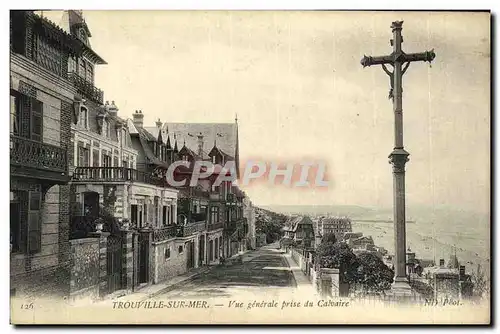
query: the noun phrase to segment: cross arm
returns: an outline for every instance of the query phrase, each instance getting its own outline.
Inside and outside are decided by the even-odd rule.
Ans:
[[[389,64],[393,64],[393,59],[392,55],[382,56],[373,56],[375,57],[365,55],[362,59],[360,63],[364,67],[375,65]]]
[[[419,53],[414,53],[404,54],[404,62],[415,62],[417,61],[432,62],[436,56],[433,49],[432,51],[427,51]]]

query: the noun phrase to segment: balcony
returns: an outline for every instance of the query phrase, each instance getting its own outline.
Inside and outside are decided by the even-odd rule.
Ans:
[[[47,144],[21,137],[11,135],[10,140],[10,154],[11,174],[13,175],[34,177],[44,179],[50,179],[56,181],[68,182],[68,172],[67,151],[63,148],[53,145]]]
[[[81,182],[137,182],[155,185],[166,188],[167,184],[166,180],[155,177],[150,173],[139,171],[135,169],[122,167],[77,167],[73,174],[73,180]]]
[[[175,237],[177,233],[176,229],[177,225],[169,225],[163,228],[153,230],[153,242],[159,242],[167,240]]]
[[[68,79],[72,82],[78,93],[82,95],[86,98],[100,104],[103,104],[103,95],[104,95],[103,91],[97,88],[90,82],[80,76],[74,72],[69,72],[68,75]]]
[[[189,223],[184,226],[182,225],[177,227],[177,237],[187,237],[192,235],[198,232],[202,232],[206,230],[206,222],[204,221],[197,221],[199,222]]]
[[[223,223],[221,222],[218,223],[210,224],[207,225],[207,230],[210,231],[211,231],[223,228]]]

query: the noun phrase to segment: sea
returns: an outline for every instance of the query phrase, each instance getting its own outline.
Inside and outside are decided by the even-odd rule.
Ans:
[[[416,258],[433,260],[436,264],[443,258],[447,264],[451,255],[456,255],[461,265],[465,265],[467,272],[476,271],[479,263],[484,274],[489,277],[490,271],[490,220],[489,215],[455,210],[439,210],[423,211],[419,210],[412,212],[408,212],[407,221],[414,221],[406,223],[406,247],[416,254]],[[357,222],[356,219],[362,220],[373,219],[383,219],[392,220],[392,214],[385,213],[373,217],[353,218],[352,228],[354,232],[361,232],[365,235],[371,235],[376,245],[386,248],[390,254],[394,254],[394,227],[393,223],[373,222]]]
[[[461,265],[465,265],[467,272],[477,271],[479,264],[485,276],[490,277],[490,214],[457,209],[426,207],[407,207],[406,214],[407,223],[406,228],[406,247],[416,254],[416,258],[432,260],[437,263],[443,258],[447,264],[451,255],[456,255]],[[390,254],[394,254],[394,226],[392,222],[393,216],[392,209],[377,209],[352,206],[340,206],[296,207],[282,206],[274,209],[284,213],[305,214],[313,216],[322,215],[343,216],[351,218],[353,232],[361,232],[367,236],[372,236],[376,245],[386,248]],[[377,220],[377,222],[362,222],[358,220]],[[379,222],[384,220],[389,222]]]

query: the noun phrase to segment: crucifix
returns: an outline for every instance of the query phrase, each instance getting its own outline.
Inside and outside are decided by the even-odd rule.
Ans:
[[[393,51],[390,55],[370,57],[365,55],[361,61],[361,65],[364,67],[375,65],[381,65],[383,70],[390,77],[390,86],[389,97],[393,103],[393,110],[395,118],[395,144],[394,149],[389,156],[389,161],[393,166],[394,229],[395,251],[395,259],[394,263],[395,273],[395,281],[393,287],[394,290],[409,290],[406,273],[406,249],[405,188],[405,165],[408,160],[409,153],[404,149],[403,140],[402,88],[402,78],[411,63],[421,61],[432,63],[435,57],[434,50],[417,53],[405,53],[402,49],[403,38],[401,33],[403,21],[394,21],[391,26],[394,38],[390,40]],[[387,65],[392,66],[392,73]]]

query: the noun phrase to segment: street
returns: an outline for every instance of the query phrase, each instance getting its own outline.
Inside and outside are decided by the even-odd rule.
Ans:
[[[257,295],[263,294],[268,298],[272,296],[277,297],[284,294],[290,294],[290,290],[294,290],[296,286],[294,276],[282,251],[277,249],[277,244],[273,244],[254,251],[251,251],[243,255],[243,263],[226,264],[215,267],[208,272],[190,281],[178,288],[158,296],[157,298],[166,299],[191,299],[249,297],[253,298]]]

